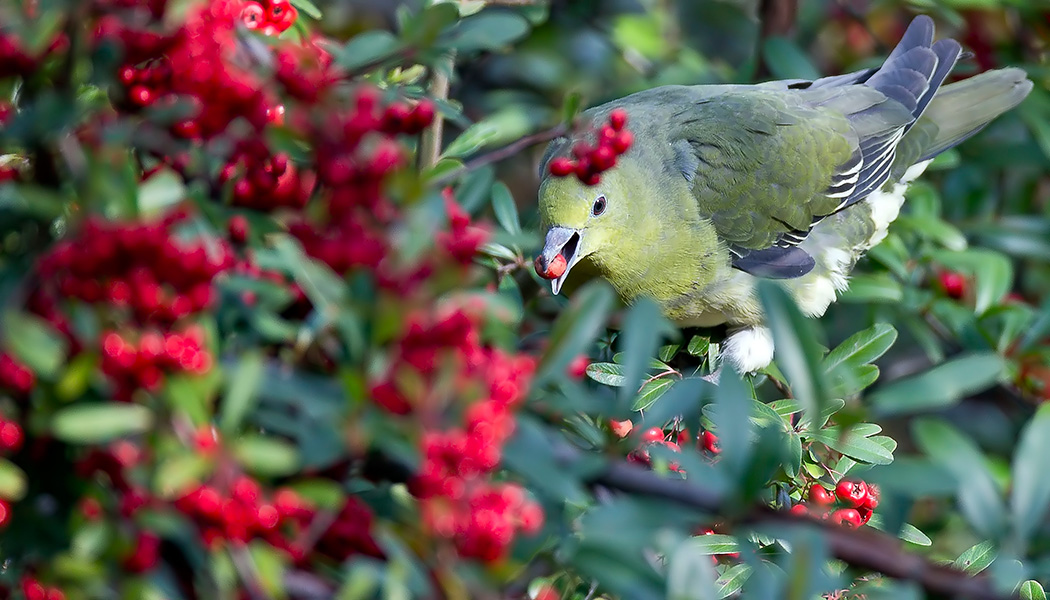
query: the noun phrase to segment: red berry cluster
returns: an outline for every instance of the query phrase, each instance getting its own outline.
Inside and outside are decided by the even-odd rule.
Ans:
[[[397,212],[383,193],[386,178],[405,163],[405,152],[396,135],[419,132],[433,117],[433,104],[423,100],[410,109],[398,102],[381,107],[379,90],[363,85],[354,92],[353,108],[349,111],[303,115],[303,119],[315,119],[308,127],[314,145],[318,180],[323,186],[321,203],[328,218],[320,222],[304,220],[289,225],[289,231],[299,239],[308,254],[326,263],[340,274],[359,266],[376,271],[380,278],[394,280],[394,275],[379,267],[389,248],[383,229],[396,218]]]
[[[527,498],[522,487],[513,483],[490,483],[484,482],[469,487],[458,497],[430,497],[423,505],[423,522],[436,534],[452,540],[460,556],[477,559],[486,562],[494,562],[504,558],[518,530],[529,536],[539,531],[543,523],[543,512],[539,505]]]
[[[193,313],[209,309],[216,298],[212,283],[215,276],[232,264],[232,254],[222,244],[189,243],[179,240],[172,230],[175,219],[152,223],[109,223],[90,218],[77,235],[55,245],[39,264],[41,278],[56,282],[58,295],[67,298],[76,298],[89,303],[104,303],[130,315],[139,322],[172,323]]]
[[[820,483],[813,483],[809,488],[807,494],[808,503],[800,503],[792,507],[790,512],[802,515],[817,515],[836,524],[856,528],[868,522],[879,502],[879,492],[877,487],[866,482],[843,479],[837,484],[833,494]],[[842,506],[837,509],[831,510],[836,501]]]
[[[32,577],[27,576],[22,578],[21,583],[22,592],[24,596],[25,600],[65,600],[66,596],[60,588],[53,586],[46,586],[39,581]]]
[[[353,555],[358,554],[380,558],[384,555],[372,536],[373,515],[366,505],[355,496],[348,496],[345,503],[330,526],[318,540],[315,548],[317,552],[341,562]]]
[[[126,90],[126,99],[131,108],[144,108],[150,106],[161,96],[167,93],[171,86],[172,70],[170,62],[165,56],[139,65],[124,65],[118,72],[118,79]],[[193,137],[189,134],[184,137]],[[182,132],[181,128],[176,130]]]
[[[580,181],[587,185],[595,185],[599,183],[601,173],[615,167],[618,157],[627,152],[633,142],[633,134],[625,128],[628,116],[626,109],[616,108],[609,113],[608,122],[598,130],[597,144],[593,145],[585,141],[576,141],[571,150],[574,158],[564,157],[556,157],[551,160],[548,167],[551,174],[556,177],[563,177],[575,174]]]
[[[238,206],[266,212],[282,208],[299,209],[304,207],[312,194],[316,179],[311,171],[300,171],[285,153],[272,154],[260,140],[252,140],[241,145],[238,152],[220,171],[219,178],[221,183],[232,182],[232,203]]]
[[[345,74],[334,61],[332,55],[314,39],[302,45],[287,44],[276,47],[274,59],[276,66],[275,79],[291,97],[309,104],[314,104],[327,95],[333,86],[346,78]]]
[[[694,441],[687,428],[682,428],[669,434],[660,427],[651,427],[639,432],[637,436],[637,447],[627,455],[627,461],[646,466],[651,466],[651,462],[648,448],[654,445],[662,445],[676,452],[681,452],[681,448]],[[721,452],[717,436],[709,431],[704,431],[695,438],[696,447],[703,450],[709,454],[715,456]],[[610,420],[609,425],[614,434],[621,438],[626,438],[634,429],[634,424],[629,420],[620,421]],[[672,462],[670,466],[671,470],[679,471],[678,466]]]
[[[23,396],[29,394],[35,384],[36,379],[34,373],[26,366],[8,354],[0,353],[0,388],[5,388]]]
[[[445,189],[444,196],[447,213],[449,217],[449,229],[438,233],[437,239],[438,245],[457,263],[461,265],[470,265],[482,246],[489,238],[489,233],[486,229],[472,224],[469,216],[455,200],[450,187]]]
[[[487,479],[501,462],[503,446],[515,429],[514,412],[524,398],[535,364],[531,357],[509,355],[481,344],[478,319],[458,307],[438,316],[413,318],[396,345],[389,375],[372,386],[371,395],[374,402],[396,414],[419,413],[428,414],[448,404],[448,400],[433,396],[437,381],[452,377],[460,399],[480,394],[480,398],[466,407],[463,416],[464,426],[426,432],[422,442],[423,463],[410,489],[421,499],[426,525],[435,534],[451,540],[461,556],[493,562],[505,556],[517,530],[533,533],[542,523],[542,512],[536,504],[527,500],[519,487],[510,483],[494,484]],[[429,384],[414,390],[426,390],[421,395],[399,387],[399,372],[410,372]]]
[[[278,491],[271,500],[264,498],[260,485],[254,480],[246,476],[239,476],[225,493],[210,485],[203,485],[178,498],[175,503],[176,508],[192,518],[201,529],[203,539],[208,546],[214,547],[226,540],[245,542],[257,538],[265,539],[277,548],[291,551],[291,545],[284,529],[300,529],[308,524],[315,512],[295,492],[286,489]]]
[[[104,333],[101,342],[102,354],[101,369],[116,385],[115,397],[129,402],[133,391],[140,388],[152,392],[159,391],[167,373],[183,372],[199,374],[209,371],[213,361],[210,354],[204,346],[203,333],[198,327],[191,327],[182,333],[149,331],[140,333],[137,343],[116,332]]]
[[[231,121],[242,117],[259,130],[267,124],[267,111],[273,104],[263,91],[262,81],[252,72],[238,65],[234,57],[237,46],[235,26],[240,20],[242,4],[239,0],[220,0],[194,6],[182,28],[167,32],[160,15],[140,10],[113,10],[101,18],[96,36],[100,42],[117,44],[123,51],[124,65],[120,69],[118,79],[124,87],[123,95],[133,106],[146,106],[158,102],[188,101],[195,109],[195,114],[174,125],[172,131],[178,136],[191,139],[210,138],[225,131]]]
[[[258,31],[266,36],[280,35],[294,24],[298,16],[298,10],[287,0],[265,0],[258,2],[249,0],[245,2],[240,14],[240,18],[247,29]]]

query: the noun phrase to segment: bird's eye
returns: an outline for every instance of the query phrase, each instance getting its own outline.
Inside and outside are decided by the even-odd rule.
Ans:
[[[599,195],[596,199],[592,207],[592,216],[599,216],[604,213],[607,203],[606,199],[604,195]]]

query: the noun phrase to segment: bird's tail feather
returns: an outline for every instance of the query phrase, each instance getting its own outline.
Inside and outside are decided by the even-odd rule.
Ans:
[[[1015,67],[985,72],[962,81],[943,86],[938,91],[922,116],[904,138],[898,148],[898,159],[894,167],[902,172],[915,163],[927,160],[960,143],[978,132],[997,117],[1021,103],[1034,86],[1023,70]]]

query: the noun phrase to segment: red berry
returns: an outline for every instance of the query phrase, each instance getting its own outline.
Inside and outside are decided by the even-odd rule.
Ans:
[[[642,433],[640,438],[642,443],[651,443],[664,440],[664,431],[658,427],[652,427],[647,429]]]
[[[230,239],[237,244],[243,244],[247,239],[249,232],[249,224],[247,218],[242,215],[235,215],[230,220],[228,224]]]
[[[609,124],[614,131],[621,131],[626,124],[628,116],[626,110],[622,108],[617,108],[610,112],[609,117]]]
[[[135,85],[129,89],[129,100],[138,106],[143,107],[152,104],[155,98],[153,90],[143,85]]]
[[[562,595],[554,588],[550,586],[542,586],[537,592],[535,596],[535,600],[560,600]]]
[[[792,514],[799,515],[809,515],[809,508],[804,504],[800,503],[791,507],[788,512]]]
[[[6,527],[9,523],[11,518],[11,508],[9,503],[3,500],[0,500],[0,528]]]
[[[872,511],[878,506],[880,493],[877,486],[871,483],[867,484],[868,493],[862,507]]]
[[[267,20],[266,11],[260,3],[252,1],[247,1],[241,12],[241,19],[246,28],[250,30],[254,30],[260,28]]]
[[[843,525],[850,528],[858,528],[862,523],[862,519],[860,514],[855,508],[845,508],[834,511],[830,517],[831,522],[838,525]]]
[[[6,421],[0,424],[0,447],[9,451],[17,451],[21,446],[24,438],[22,429],[17,423]]]
[[[868,487],[863,481],[853,481],[841,480],[836,487],[835,494],[841,502],[851,507],[855,508],[863,505],[868,497]]]
[[[549,170],[552,175],[558,177],[564,177],[572,174],[575,170],[576,166],[574,161],[567,157],[556,157],[549,162]]]
[[[940,274],[940,283],[946,294],[953,299],[960,299],[965,296],[967,289],[967,280],[962,274],[949,271]]]
[[[612,145],[617,154],[623,154],[629,149],[633,142],[633,134],[629,131],[624,130],[619,133]]]
[[[622,421],[612,420],[609,421],[610,428],[614,434],[621,438],[625,437],[633,430],[633,424],[631,420],[627,419]]]
[[[541,266],[541,257],[537,257],[534,266],[538,275],[546,279],[555,279],[561,276],[565,271],[567,266],[567,262],[565,258],[562,254],[557,254],[544,271]]]
[[[813,483],[808,491],[807,497],[809,501],[817,505],[823,506],[833,504],[835,500],[835,495],[826,489],[819,483]]]
[[[718,437],[710,431],[706,431],[701,434],[701,442],[704,449],[713,454],[719,454],[721,450]]]
[[[582,379],[586,374],[586,370],[590,363],[590,359],[585,355],[580,355],[573,359],[570,363],[567,370],[570,377],[577,379]]]

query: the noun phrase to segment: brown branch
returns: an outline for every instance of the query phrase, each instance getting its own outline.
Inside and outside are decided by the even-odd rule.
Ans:
[[[420,168],[425,169],[431,167],[437,163],[441,155],[444,124],[443,114],[439,111],[435,113],[432,123],[423,133],[419,155],[420,159]],[[451,77],[455,66],[455,50],[450,52],[434,65],[428,94],[436,100],[447,100],[449,94]]]
[[[467,173],[492,163],[500,161],[515,155],[533,145],[549,141],[565,134],[567,130],[565,124],[560,125],[520,138],[508,145],[488,153],[480,155],[468,161],[460,168],[435,179],[432,183],[439,186],[448,184]]]
[[[851,530],[806,517],[758,506],[733,521],[738,525],[781,524],[803,524],[821,529],[831,551],[835,557],[855,567],[884,574],[893,578],[912,581],[920,585],[929,594],[954,598],[977,600],[1004,600],[1011,597],[997,593],[987,578],[973,577],[949,567],[935,564],[923,557],[905,552],[898,540],[886,534],[869,529]],[[611,465],[589,483],[625,492],[669,500],[708,512],[721,512],[725,508],[723,499],[713,492],[687,480],[668,479],[638,467],[624,463]]]

